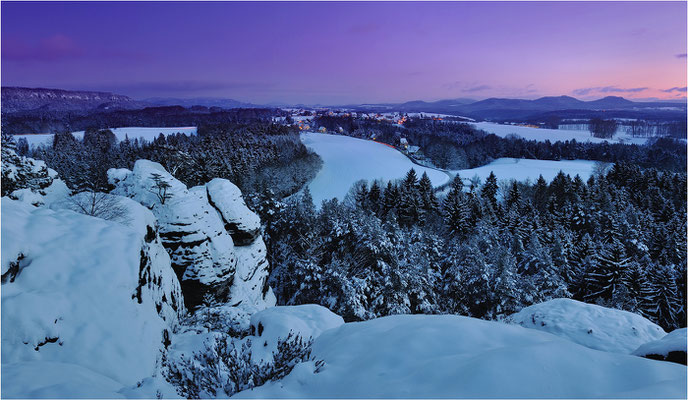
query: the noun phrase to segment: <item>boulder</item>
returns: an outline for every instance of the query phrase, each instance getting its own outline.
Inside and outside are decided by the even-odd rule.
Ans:
[[[685,365],[687,364],[687,345],[688,343],[687,328],[680,328],[669,333],[661,339],[649,342],[642,345],[631,354],[647,358],[673,362]]]

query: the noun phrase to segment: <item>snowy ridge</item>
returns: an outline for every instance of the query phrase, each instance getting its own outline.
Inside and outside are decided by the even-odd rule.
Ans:
[[[593,349],[617,353],[629,354],[641,344],[664,337],[666,333],[662,328],[641,316],[633,313],[580,302],[576,300],[561,298],[530,306],[523,309],[519,312],[508,317],[509,322],[528,328],[544,331]]]
[[[634,356],[603,352],[587,348],[547,333],[506,324],[450,315],[401,315],[380,318],[364,322],[347,323],[322,333],[313,343],[313,354],[316,360],[324,360],[324,366],[317,371],[314,361],[299,364],[282,380],[236,394],[236,398],[594,398],[611,397],[634,398],[686,398],[686,367],[676,364],[649,360]]]

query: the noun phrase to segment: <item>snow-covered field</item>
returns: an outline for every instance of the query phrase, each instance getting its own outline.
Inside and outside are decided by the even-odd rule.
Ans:
[[[323,200],[335,198],[343,200],[350,188],[356,182],[363,179],[370,181],[378,179],[386,181],[403,178],[410,169],[414,168],[419,177],[426,171],[434,186],[448,182],[449,177],[446,173],[414,164],[404,155],[395,149],[381,143],[344,136],[315,133],[304,133],[301,137],[303,143],[317,153],[324,162],[323,166],[309,186],[315,204],[319,205]]]
[[[314,361],[298,364],[288,376],[279,381],[237,394],[237,398],[606,398],[686,398],[686,367],[675,363],[654,361],[635,356],[594,350],[548,333],[507,324],[451,315],[398,315],[361,322],[347,323],[324,332],[314,340],[313,353],[314,358],[325,362],[318,371]]]
[[[648,138],[635,138],[623,133],[618,133],[611,139],[603,139],[592,137],[589,131],[583,130],[573,130],[551,129],[537,128],[494,123],[490,122],[478,122],[476,123],[471,123],[474,127],[496,135],[502,137],[514,134],[524,139],[540,141],[550,140],[550,142],[563,141],[574,139],[579,142],[586,142],[601,143],[607,141],[612,143],[645,144]]]
[[[196,127],[160,127],[156,128],[144,127],[123,127],[111,129],[119,141],[124,140],[126,136],[131,140],[137,138],[140,140],[151,141],[161,133],[166,136],[171,134],[180,133],[190,135],[194,135],[198,132]],[[26,135],[14,135],[15,140],[25,138],[31,147],[42,145],[52,145],[54,134],[28,134]],[[77,139],[82,139],[85,131],[77,131],[72,133]]]
[[[507,158],[500,158],[487,165],[477,168],[452,171],[450,172],[460,175],[466,182],[477,176],[483,184],[492,171],[499,180],[536,181],[540,175],[549,182],[561,171],[573,177],[578,174],[585,181],[592,175],[597,162],[585,160],[564,160],[560,161]]]

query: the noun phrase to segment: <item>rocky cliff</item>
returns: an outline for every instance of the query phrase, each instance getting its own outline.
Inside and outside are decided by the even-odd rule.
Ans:
[[[188,188],[166,171],[160,164],[140,159],[131,171],[124,169],[111,169],[108,174],[110,182],[115,186],[113,193],[132,198],[150,209],[157,218],[161,238],[171,257],[173,267],[181,282],[187,307],[193,310],[211,296],[215,301],[259,309],[274,305],[275,300],[271,290],[266,284],[268,273],[265,245],[260,234],[260,222],[257,216],[247,208],[237,187],[227,180],[217,178],[203,186]]]

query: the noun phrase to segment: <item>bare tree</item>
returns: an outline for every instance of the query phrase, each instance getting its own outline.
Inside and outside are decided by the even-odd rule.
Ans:
[[[65,207],[79,213],[121,223],[126,223],[130,222],[129,213],[128,208],[122,204],[118,197],[107,193],[91,191],[84,191],[68,197]]]

